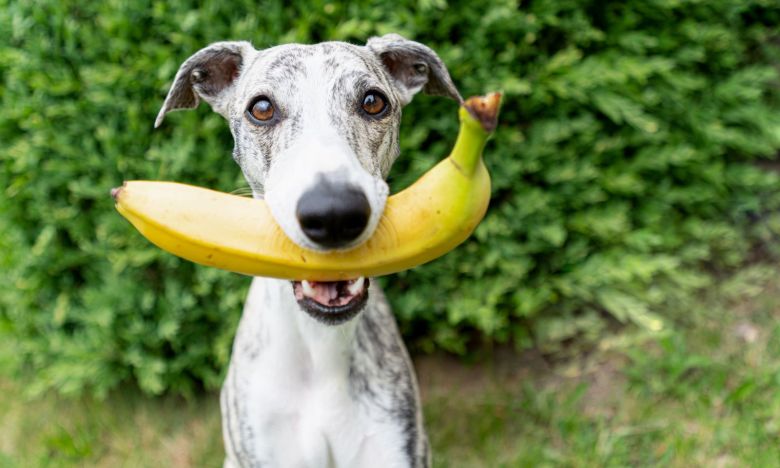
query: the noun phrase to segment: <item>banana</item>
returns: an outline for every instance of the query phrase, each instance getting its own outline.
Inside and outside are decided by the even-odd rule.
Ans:
[[[334,281],[366,276],[380,276],[408,269],[435,259],[453,249],[469,236],[484,216],[490,197],[490,178],[482,158],[483,147],[495,128],[501,94],[471,97],[459,108],[460,130],[450,155],[427,172],[410,187],[389,197],[375,233],[363,244],[346,251],[317,252],[301,248],[290,240],[274,220],[266,202],[178,183],[150,181],[129,181],[112,191],[117,210],[152,243],[173,254],[197,263],[243,274],[295,280]]]

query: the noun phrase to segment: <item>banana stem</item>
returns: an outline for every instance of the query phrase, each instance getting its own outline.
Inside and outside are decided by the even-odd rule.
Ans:
[[[501,93],[492,93],[486,96],[477,96],[467,99],[459,111],[459,116],[461,123],[457,139],[449,158],[461,171],[467,177],[471,176],[477,168],[482,155],[482,151],[488,138],[496,127],[501,98]]]

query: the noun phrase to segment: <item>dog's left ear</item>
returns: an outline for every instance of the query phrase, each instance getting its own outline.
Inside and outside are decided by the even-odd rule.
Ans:
[[[397,34],[387,34],[380,37],[371,37],[365,45],[378,56],[394,81],[404,105],[411,101],[414,95],[421,90],[429,94],[450,97],[461,103],[462,99],[451,79],[446,67],[436,53],[428,47],[420,43],[406,39]]]

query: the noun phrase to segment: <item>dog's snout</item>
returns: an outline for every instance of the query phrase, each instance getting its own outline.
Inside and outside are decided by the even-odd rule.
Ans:
[[[353,186],[347,185],[338,186],[327,183],[321,183],[303,194],[297,205],[296,216],[304,233],[310,240],[323,247],[330,248],[336,248],[345,246],[359,237],[366,228],[371,212],[370,205],[363,191]]]

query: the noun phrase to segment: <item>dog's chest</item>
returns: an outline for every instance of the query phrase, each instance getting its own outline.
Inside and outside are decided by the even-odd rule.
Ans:
[[[276,298],[267,291],[260,295],[253,287],[237,334],[229,371],[221,394],[223,429],[228,457],[244,466],[325,467],[408,466],[409,461],[404,451],[403,424],[389,415],[382,407],[383,396],[356,392],[350,380],[351,347],[343,342],[350,334],[349,330],[314,326],[310,331],[305,322],[299,327],[283,326],[275,321],[307,319],[299,310],[288,310],[282,297]],[[260,305],[282,307],[273,311],[249,310]],[[316,332],[318,336],[305,336],[310,332]]]

